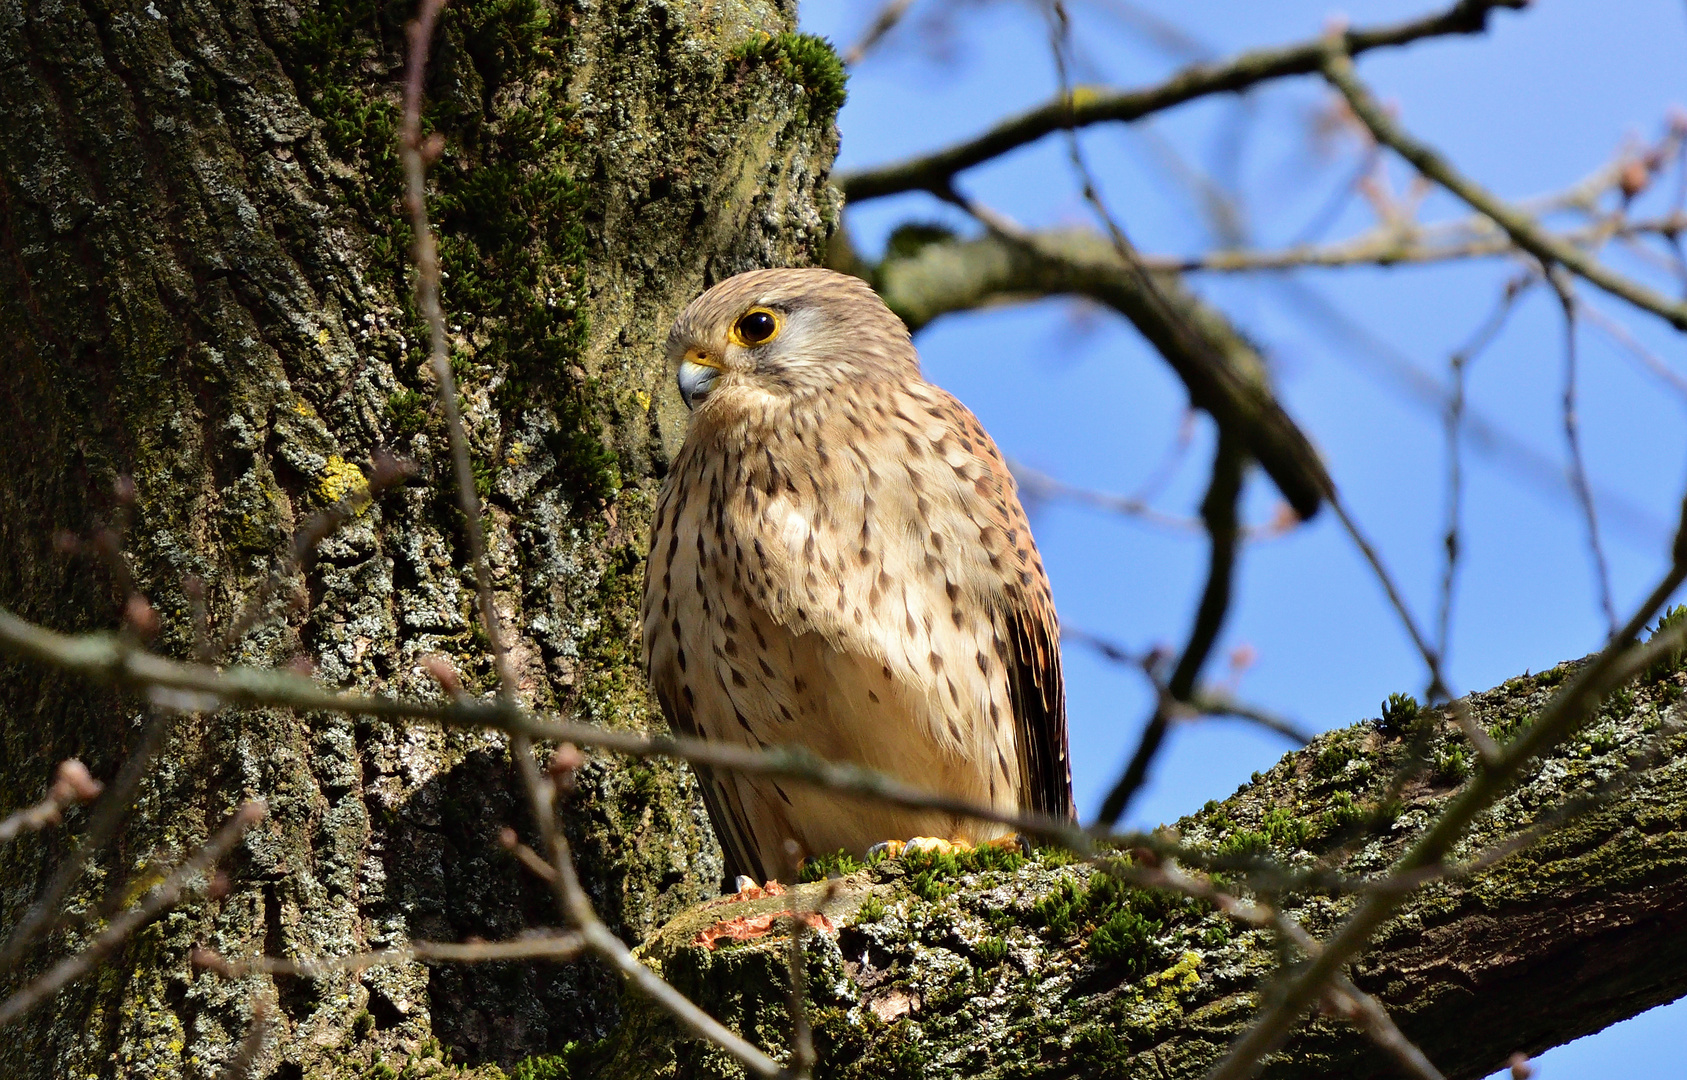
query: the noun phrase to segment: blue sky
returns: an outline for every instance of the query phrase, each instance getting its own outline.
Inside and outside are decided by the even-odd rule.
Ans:
[[[1518,264],[1486,262],[1191,279],[1265,348],[1285,402],[1319,447],[1357,518],[1376,541],[1421,624],[1432,625],[1440,595],[1446,466],[1441,417],[1433,398],[1402,391],[1401,370],[1445,385],[1448,357],[1483,323]],[[1408,126],[1494,192],[1516,199],[1559,190],[1610,161],[1629,140],[1655,140],[1687,96],[1687,13],[1678,1],[1546,2],[1522,13],[1497,12],[1485,37],[1434,41],[1361,58],[1359,72]],[[1605,629],[1583,520],[1563,478],[1564,325],[1555,297],[1537,289],[1522,298],[1502,335],[1469,368],[1469,405],[1526,451],[1500,455],[1466,442],[1462,568],[1454,604],[1448,674],[1460,693],[1597,649]],[[966,401],[1010,456],[1078,486],[1131,493],[1153,474],[1184,426],[1182,388],[1130,327],[1117,317],[1057,300],[940,319],[917,338],[928,376]],[[1281,247],[1315,224],[1353,175],[1362,154],[1354,138],[1313,139],[1329,93],[1310,77],[1185,106],[1144,125],[1090,128],[1082,142],[1107,202],[1143,251],[1187,255],[1219,246],[1200,204],[1177,170],[1192,167],[1241,190],[1250,245]],[[1422,692],[1426,674],[1381,592],[1330,514],[1244,551],[1235,606],[1211,674],[1238,644],[1258,654],[1238,685],[1240,695],[1322,730],[1373,716],[1390,691]],[[838,168],[866,167],[943,146],[1050,97],[1056,86],[1042,19],[1030,4],[917,1],[904,25],[852,73]],[[1656,581],[1687,480],[1687,398],[1585,319],[1578,354],[1581,434],[1619,613]],[[1199,535],[1059,503],[1034,508],[1034,525],[1064,622],[1137,649],[1183,642],[1207,557]],[[1323,3],[1143,0],[1133,5],[1072,1],[1077,80],[1123,87],[1153,82],[1194,56],[1307,39],[1337,14]],[[1070,645],[1065,652],[1075,784],[1081,810],[1091,813],[1132,748],[1151,704],[1141,678]],[[1284,752],[1282,740],[1234,722],[1209,722],[1177,729],[1132,815],[1135,825],[1171,820],[1233,790]],[[963,174],[963,190],[1030,227],[1089,221],[1058,137]],[[1543,1056],[1540,1080],[1670,1074],[1687,1008],[1679,1002]],[[910,195],[864,204],[847,215],[857,246],[874,253],[894,226],[909,219],[966,224],[929,196]],[[1686,375],[1683,341],[1656,320],[1584,287],[1581,298]],[[1155,506],[1177,516],[1193,516],[1204,484],[1212,434],[1204,421]],[[876,5],[853,0],[803,0],[803,27],[847,47]],[[1344,8],[1354,26],[1414,17],[1439,5],[1379,1]],[[1364,199],[1345,199],[1323,236],[1338,240],[1376,220]],[[1185,34],[1170,46],[1151,41],[1128,11],[1153,13]],[[1252,522],[1270,519],[1276,494],[1256,475],[1246,500]],[[1426,222],[1460,214],[1451,198],[1431,192],[1418,212]],[[1674,176],[1640,205],[1668,210]],[[1410,176],[1395,162],[1391,184],[1403,193]]]

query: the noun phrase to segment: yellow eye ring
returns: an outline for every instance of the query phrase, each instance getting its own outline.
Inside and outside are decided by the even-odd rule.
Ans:
[[[764,307],[753,307],[736,321],[729,334],[729,339],[735,344],[745,347],[754,347],[769,343],[777,338],[782,329],[783,321],[779,313]]]

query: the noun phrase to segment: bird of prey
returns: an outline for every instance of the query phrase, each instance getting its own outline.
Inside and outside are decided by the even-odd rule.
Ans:
[[[669,723],[677,733],[752,747],[798,744],[829,760],[858,763],[919,786],[994,807],[1071,817],[1072,807],[1057,623],[1047,579],[1009,470],[975,417],[949,394],[924,380],[906,327],[862,280],[823,269],[770,269],[740,274],[709,289],[681,313],[666,343],[691,420],[658,499],[643,600],[643,645],[651,684]],[[924,836],[980,842],[1003,835],[1005,828],[942,812],[890,806],[784,780],[699,768],[699,781],[732,878],[791,879],[794,858],[846,851],[860,857],[874,842]]]

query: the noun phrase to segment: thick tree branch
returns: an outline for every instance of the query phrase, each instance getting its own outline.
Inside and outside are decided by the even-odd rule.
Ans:
[[[1076,89],[1069,100],[1059,98],[1004,122],[980,136],[937,153],[893,165],[846,174],[835,182],[851,203],[913,190],[943,191],[957,173],[1065,128],[1110,121],[1131,121],[1204,96],[1245,90],[1266,80],[1319,72],[1327,45],[1321,40],[1277,48],[1249,51],[1222,63],[1191,65],[1161,84],[1135,91],[1110,92]],[[1345,31],[1341,39],[1350,55],[1379,48],[1399,46],[1430,37],[1483,32],[1490,12],[1497,8],[1521,9],[1528,0],[1462,0],[1444,12],[1393,26]]]
[[[1400,903],[1380,935],[1350,969],[1353,988],[1387,1008],[1401,1034],[1448,1078],[1484,1077],[1518,1051],[1533,1054],[1687,993],[1687,676],[1668,664],[1644,675],[1598,715],[1585,735],[1523,765],[1518,785],[1471,822],[1471,832],[1447,852],[1461,870],[1411,894],[1400,888],[1355,898],[1292,892],[1266,906],[1210,889],[1184,870],[1138,867],[1129,878],[1207,897],[1205,906],[1095,887],[1091,870],[1041,856],[1017,867],[892,862],[838,881],[830,916],[840,929],[809,946],[820,1075],[897,1075],[898,1063],[921,1062],[925,1075],[1104,1076],[1148,1080],[1195,1080],[1216,1062],[1273,991],[1279,955],[1272,907],[1319,935],[1384,894]],[[1380,800],[1413,735],[1367,722],[1325,735],[1233,796],[1176,824],[1184,843],[1216,849],[1256,846],[1295,866],[1318,862],[1373,874],[1426,840],[1425,826],[1484,783],[1467,781],[1469,748],[1452,717],[1438,710],[1412,723],[1428,737],[1430,767],[1372,824],[1354,823]],[[823,883],[776,900],[700,909],[680,917],[646,943],[643,954],[719,1016],[777,1038],[785,941],[779,935],[713,951],[689,945],[699,929],[721,919],[815,902]],[[1295,1033],[1263,1068],[1267,1077],[1397,1075],[1398,1064],[1339,1016],[1320,1014]],[[605,1080],[651,1074],[709,1079],[723,1074],[678,1034],[637,1010],[592,1054]],[[1587,661],[1516,679],[1465,701],[1477,723],[1501,739],[1599,675],[1600,664]],[[1134,940],[1109,935],[1136,926]]]
[[[1606,696],[1658,660],[1664,643],[1655,641],[1647,648],[1636,647],[1633,640],[1687,577],[1687,519],[1684,515],[1684,529],[1678,536],[1671,569],[1608,645],[1588,663],[1506,747],[1498,760],[1484,761],[1482,771],[1448,803],[1430,828],[1394,862],[1394,873],[1405,874],[1441,866],[1478,817],[1516,785],[1525,767],[1588,723]],[[1407,899],[1402,893],[1380,892],[1367,895],[1301,974],[1270,1000],[1252,1025],[1208,1079],[1227,1080],[1254,1075],[1265,1057],[1282,1044],[1302,1015],[1318,1001],[1329,981],[1365,948]],[[1678,632],[1668,646],[1680,648]]]

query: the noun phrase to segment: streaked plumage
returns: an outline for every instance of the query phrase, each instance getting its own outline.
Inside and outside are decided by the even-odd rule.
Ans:
[[[756,747],[799,742],[825,758],[858,762],[917,784],[996,806],[1071,815],[1071,800],[1057,624],[1046,578],[1010,473],[978,421],[949,394],[923,380],[905,326],[862,281],[831,271],[786,269],[741,274],[703,293],[675,322],[667,347],[694,415],[658,501],[644,595],[643,640],[651,683],[675,731]],[[731,876],[790,877],[787,838],[806,856],[921,835],[982,841],[1004,830],[943,814],[870,804],[804,785],[698,770]]]

